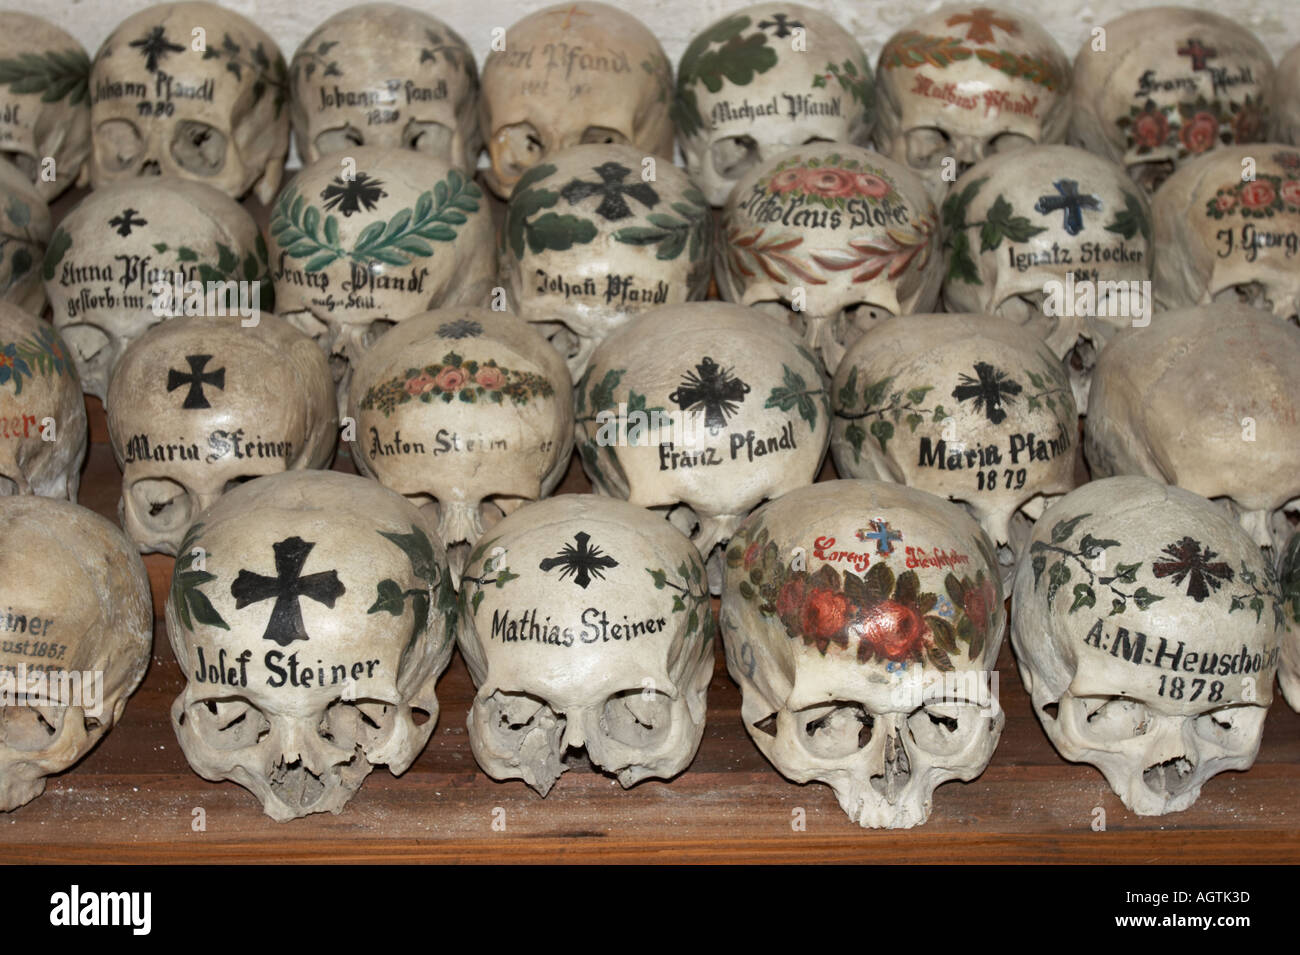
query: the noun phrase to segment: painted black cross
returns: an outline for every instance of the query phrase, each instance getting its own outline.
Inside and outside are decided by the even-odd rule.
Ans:
[[[295,536],[273,544],[276,578],[271,578],[242,569],[231,586],[231,595],[235,597],[237,610],[271,598],[275,601],[263,638],[285,647],[296,641],[309,639],[303,624],[299,599],[307,597],[332,609],[336,600],[346,592],[335,570],[302,577],[301,571],[314,544]]]
[[[587,588],[593,576],[598,579],[604,579],[603,570],[611,569],[618,566],[617,561],[602,552],[599,547],[589,546],[590,536],[584,532],[577,532],[574,538],[576,544],[565,544],[559,555],[540,561],[539,568],[545,572],[557,567],[561,568],[560,580],[573,576],[574,582],[583,589]]]
[[[681,385],[668,396],[683,412],[703,408],[705,412],[705,423],[711,433],[715,434],[724,428],[729,418],[736,413],[745,396],[751,390],[749,385],[733,375],[731,369],[721,369],[713,359],[707,356],[691,371],[685,372]]]
[[[792,35],[792,28],[803,28],[803,24],[798,21],[790,20],[786,13],[774,13],[771,19],[760,21],[757,25],[760,29],[765,30],[775,27],[771,34],[776,37],[781,38]]]
[[[1101,200],[1096,195],[1079,193],[1077,180],[1062,179],[1053,183],[1058,195],[1046,195],[1039,198],[1034,208],[1039,213],[1045,216],[1057,211],[1064,211],[1064,228],[1067,234],[1074,236],[1083,230],[1082,209],[1096,211],[1101,209]]]
[[[152,28],[149,33],[137,40],[131,42],[127,45],[138,50],[145,57],[147,71],[156,72],[159,60],[169,54],[184,52],[185,46],[173,43],[166,38],[164,27],[160,25]]]
[[[654,208],[659,198],[657,193],[647,182],[635,182],[631,184],[624,184],[623,180],[631,173],[631,169],[615,161],[608,161],[592,169],[599,176],[600,182],[590,182],[574,178],[561,191],[562,197],[571,205],[591,196],[599,195],[603,198],[594,212],[607,220],[620,220],[633,214],[624,196],[630,196],[649,208]]]
[[[110,219],[107,223],[114,228],[121,237],[129,236],[133,228],[146,225],[148,221],[138,216],[138,211],[132,208],[127,208],[117,216]]]
[[[188,384],[189,389],[182,406],[183,409],[205,409],[211,406],[202,387],[206,384],[224,391],[225,368],[205,372],[204,368],[213,356],[204,354],[185,356],[191,370],[187,373],[174,369],[169,369],[167,391],[171,392]]]
[[[1003,400],[1011,401],[1022,392],[1022,386],[1003,372],[984,362],[977,362],[974,367],[977,377],[962,373],[959,378],[959,384],[952,393],[953,397],[962,402],[973,399],[976,411],[983,411],[989,421],[995,424],[1001,423],[1007,415],[1003,407]]]
[[[1179,56],[1188,56],[1191,61],[1193,72],[1205,71],[1209,60],[1217,57],[1217,49],[1204,47],[1198,38],[1189,38],[1184,46],[1175,50]]]

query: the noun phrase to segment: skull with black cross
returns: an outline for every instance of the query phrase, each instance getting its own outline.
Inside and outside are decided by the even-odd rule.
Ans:
[[[154,326],[126,350],[112,379],[106,404],[110,442],[123,475],[119,512],[122,525],[143,552],[155,551],[175,555],[192,521],[228,489],[260,475],[327,466],[335,450],[338,427],[332,380],[325,356],[311,340],[284,321],[265,314],[254,328],[228,318],[180,317]]]
[[[1049,739],[1064,758],[1097,766],[1123,804],[1138,815],[1161,815],[1190,808],[1209,779],[1222,771],[1249,769],[1258,750],[1286,625],[1277,579],[1256,545],[1228,514],[1203,497],[1146,477],[1127,476],[1095,480],[1068,494],[1044,513],[1020,562],[1013,591],[1011,637],[1023,681]]]
[[[875,119],[875,93],[872,72],[861,46],[847,30],[824,13],[804,5],[777,1],[756,4],[731,12],[702,31],[687,46],[679,66],[673,112],[688,170],[714,206],[721,206],[736,183],[749,169],[792,147],[819,141],[867,146]]]
[[[918,489],[880,482],[841,479],[796,490],[758,509],[742,526],[727,550],[721,617],[729,674],[741,685],[743,723],[759,749],[785,777],[800,783],[816,781],[830,785],[846,815],[863,827],[910,828],[928,820],[936,787],[951,779],[972,780],[985,770],[999,739],[1005,717],[997,701],[995,665],[1005,625],[1001,585],[991,543],[972,518],[955,505]]]
[[[477,689],[468,719],[469,738],[479,766],[496,780],[521,779],[544,797],[568,766],[567,751],[584,747],[591,762],[629,787],[646,778],[671,778],[683,770],[695,755],[704,731],[707,687],[713,671],[715,630],[701,560],[691,542],[655,515],[627,503],[590,495],[564,494],[520,508],[487,533],[470,556],[461,579],[459,645]]]
[[[394,3],[367,3],[349,7],[322,22],[299,46],[290,64],[291,116],[298,152],[306,164],[326,155],[345,152],[362,145],[412,149],[435,157],[472,173],[483,144],[479,134],[477,109],[478,77],[472,50],[454,30],[430,14]]]
[[[272,819],[283,821],[317,812],[340,813],[375,765],[386,765],[395,776],[405,772],[427,743],[439,713],[434,684],[451,658],[456,594],[432,525],[403,497],[365,478],[328,471],[297,471],[262,477],[231,490],[196,518],[180,549],[166,608],[167,633],[187,683],[170,710],[173,726],[190,766],[206,780],[230,780],[252,791]]]
[[[359,147],[344,153],[324,156],[302,170],[277,199],[269,221],[270,253],[278,313],[317,341],[330,358],[335,378],[340,416],[346,411],[348,384],[354,365],[379,336],[401,319],[448,305],[487,305],[495,279],[495,246],[491,212],[481,190],[467,174],[444,161],[406,148]]]
[[[0,495],[30,494],[76,501],[82,465],[86,456],[88,433],[84,400],[69,349],[52,326],[14,306],[0,302]]]
[[[1052,351],[1067,364],[1077,403],[1085,407],[1089,383],[1097,354],[1118,329],[1150,320],[1153,249],[1150,209],[1144,192],[1115,164],[1077,148],[1061,145],[1040,145],[989,158],[973,166],[957,181],[942,207],[947,268],[942,294],[948,310],[994,314],[1018,325],[1027,326],[1031,337],[1044,337]]]
[[[279,188],[290,135],[287,67],[278,46],[268,34],[244,16],[217,4],[196,0],[151,6],[124,19],[98,50],[90,73],[92,141],[90,176],[94,188],[139,177],[167,176],[203,182],[237,199],[252,191],[263,205],[269,204]]]
[[[584,372],[596,346],[615,329],[650,308],[706,298],[713,266],[714,226],[705,196],[680,169],[625,145],[597,144],[569,148],[532,167],[516,184],[508,206],[500,251],[500,270],[511,309],[543,331],[566,360],[575,379]]]

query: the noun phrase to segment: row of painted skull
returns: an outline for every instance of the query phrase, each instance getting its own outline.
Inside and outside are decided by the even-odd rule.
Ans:
[[[1245,30],[1211,13],[1167,7],[1111,22],[1070,67],[1052,39],[1019,13],[949,6],[891,37],[873,74],[854,38],[818,11],[787,4],[749,6],[698,35],[673,73],[655,38],[629,14],[592,2],[552,8],[519,20],[478,70],[464,41],[427,14],[386,4],[349,9],[325,22],[285,65],[269,37],[235,13],[202,2],[156,6],[126,20],[92,61],[33,22],[21,52],[0,53],[0,86],[37,144],[0,170],[6,303],[0,304],[1,677],[38,679],[24,706],[4,707],[3,805],[25,804],[115,723],[147,664],[153,623],[139,551],[176,555],[165,626],[187,684],[171,714],[187,760],[203,778],[239,781],[278,819],[342,809],[376,764],[403,773],[439,720],[434,686],[458,644],[477,689],[468,720],[473,753],[487,774],[549,792],[576,746],[625,785],[681,773],[700,744],[718,623],[753,742],[788,779],[826,782],[862,826],[924,823],[939,783],[976,777],[992,758],[1002,727],[994,670],[1008,619],[1019,672],[1046,733],[1064,758],[1096,764],[1127,807],[1146,815],[1186,809],[1212,774],[1253,763],[1276,673],[1291,704],[1300,703],[1300,542],[1287,515],[1300,501],[1295,254],[1300,165],[1287,112],[1296,84]],[[75,503],[88,438],[83,392],[102,398],[122,479],[120,531]],[[92,671],[106,674],[107,710],[59,706],[56,691]],[[46,204],[87,156],[92,191],[54,226]],[[552,496],[576,452],[598,496]],[[272,211],[267,235],[235,199],[251,189]],[[307,166],[280,190],[290,126]],[[358,477],[331,472],[340,432]],[[814,484],[829,452],[842,481]],[[472,170],[485,139],[490,163],[477,186]],[[498,229],[487,191],[506,200]]]

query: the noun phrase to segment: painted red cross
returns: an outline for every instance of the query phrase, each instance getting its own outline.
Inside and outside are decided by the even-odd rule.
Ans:
[[[1178,55],[1187,56],[1191,59],[1193,72],[1204,71],[1207,67],[1208,60],[1217,57],[1217,50],[1203,46],[1199,39],[1190,38],[1185,45],[1176,51]]]
[[[564,10],[555,10],[547,11],[547,15],[564,15],[564,20],[559,28],[566,31],[570,26],[573,17],[578,16],[589,17],[593,14],[578,10],[577,5],[573,4],[568,8]]]

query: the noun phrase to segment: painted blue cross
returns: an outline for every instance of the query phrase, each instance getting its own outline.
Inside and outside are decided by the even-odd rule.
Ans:
[[[1039,198],[1033,208],[1039,213],[1045,216],[1057,211],[1064,211],[1064,228],[1067,234],[1074,236],[1083,230],[1082,209],[1097,211],[1101,209],[1101,200],[1096,195],[1079,193],[1077,180],[1063,179],[1053,183],[1058,195],[1046,195]]]
[[[888,555],[893,552],[893,541],[901,540],[903,536],[902,532],[890,529],[888,522],[878,518],[870,522],[872,531],[861,530],[857,531],[857,537],[864,542],[876,541],[876,550],[878,554]]]

